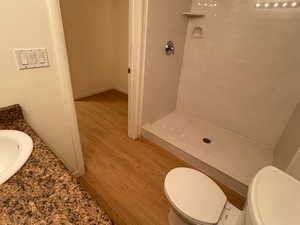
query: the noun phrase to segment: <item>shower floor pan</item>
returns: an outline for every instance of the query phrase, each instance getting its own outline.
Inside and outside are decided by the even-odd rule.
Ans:
[[[146,139],[157,144],[173,153],[196,168],[202,171],[213,178],[226,185],[245,196],[247,193],[247,187],[251,181],[252,177],[262,168],[273,163],[273,150],[265,146],[261,146],[254,142],[244,137],[238,135],[228,130],[217,127],[206,121],[200,120],[196,118],[179,113],[175,111],[162,119],[151,124],[144,124],[142,131],[142,136]]]

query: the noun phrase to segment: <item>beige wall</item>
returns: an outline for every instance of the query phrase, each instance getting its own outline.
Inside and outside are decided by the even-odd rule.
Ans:
[[[113,27],[113,41],[114,39],[113,48],[114,53],[113,58],[113,73],[112,71],[113,77],[113,88],[118,90],[124,93],[128,93],[128,57],[129,29],[128,25],[129,19],[129,0],[113,0],[112,3]]]
[[[77,0],[61,0],[61,5],[69,57],[71,69],[71,75],[74,94],[76,99],[92,95],[110,89],[114,88],[127,93],[128,41],[128,0],[91,0],[87,1]]]
[[[183,53],[185,36],[186,32],[187,20],[181,13],[190,9],[191,1],[187,0],[149,0],[148,23],[147,37],[145,78],[144,97],[144,113],[143,117],[144,123],[148,122],[152,122],[159,119],[170,112],[175,109],[177,96],[179,79],[180,75]],[[168,40],[173,40],[176,44],[176,54],[173,56],[165,56],[164,47]]]
[[[191,19],[187,31],[185,51],[178,98],[177,109],[209,121],[221,127],[229,129],[241,135],[249,138],[257,142],[271,147],[275,146],[289,119],[300,97],[300,90],[299,86],[300,80],[299,71],[300,53],[300,45],[296,44],[300,38],[299,19],[299,9],[256,10],[254,6],[255,2],[248,0],[233,0],[229,1],[217,1],[217,7],[204,12],[207,17]],[[192,29],[197,26],[203,27],[203,39],[191,38]],[[199,2],[204,3],[204,0],[194,1],[194,3]]]
[[[111,0],[91,0],[87,1],[77,0],[61,0],[61,6],[69,58],[70,64],[72,84],[75,98],[80,98],[98,93],[110,89],[112,85],[112,60],[113,54],[112,47],[113,43],[112,34],[112,29]]]
[[[27,121],[65,163],[70,169],[74,171],[78,169],[72,139],[72,134],[70,127],[72,115],[67,115],[64,109],[65,100],[62,93],[61,84],[62,77],[60,77],[59,69],[56,63],[53,42],[51,36],[49,20],[49,14],[47,6],[47,1],[31,0],[24,1],[14,0],[10,0],[1,2],[0,13],[0,25],[1,29],[0,42],[0,57],[1,63],[0,74],[0,107],[19,103],[22,107]],[[13,48],[30,48],[45,47],[48,49],[50,64],[49,68],[19,71],[15,64],[15,58],[13,52]]]
[[[288,167],[300,146],[300,104],[298,104],[292,116],[289,121],[287,126],[279,141],[277,146],[276,147],[274,157],[274,165],[284,170],[286,170]]]

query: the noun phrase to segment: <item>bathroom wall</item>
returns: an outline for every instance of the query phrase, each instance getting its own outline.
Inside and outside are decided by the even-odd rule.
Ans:
[[[113,60],[113,71],[112,73],[114,78],[113,83],[113,88],[120,91],[124,93],[128,93],[128,57],[129,29],[128,25],[129,21],[129,0],[112,0],[113,8],[112,6],[113,24],[113,53],[114,51]]]
[[[105,0],[101,1],[97,0],[86,1],[78,0],[61,0],[61,6],[65,32],[71,71],[71,76],[74,95],[76,99],[91,95],[110,89],[112,85],[112,74],[113,44],[112,31],[113,27],[111,11],[112,4],[112,0]]]
[[[88,1],[76,0],[61,0],[61,6],[69,58],[71,70],[71,75],[74,95],[76,99],[88,96],[114,88],[123,92],[127,92],[128,42],[128,0],[92,0]]]
[[[180,73],[182,61],[185,37],[187,24],[187,20],[181,13],[189,10],[191,5],[191,0],[149,0],[147,38],[145,75],[143,121],[145,123],[152,122],[159,119],[175,109],[177,96]],[[173,56],[165,56],[164,47],[168,40],[173,40],[176,45],[176,54]]]
[[[29,0],[23,1],[15,0],[1,1],[0,14],[0,25],[1,29],[0,42],[0,59],[1,63],[0,74],[0,107],[16,104],[20,104],[24,110],[25,118],[42,138],[65,163],[70,170],[74,171],[78,169],[75,153],[75,147],[72,141],[72,132],[70,126],[73,122],[70,115],[65,112],[65,99],[62,93],[68,90],[62,90],[62,76],[59,72],[59,67],[56,63],[55,57],[56,53],[53,44],[50,28],[49,14],[46,1]],[[38,69],[19,71],[16,66],[13,48],[34,48],[36,47],[46,47],[49,53],[50,67]]]
[[[280,139],[276,147],[274,155],[274,165],[281,169],[286,170],[300,147],[300,104],[298,104],[292,116],[289,121],[287,126]]]
[[[219,126],[233,131],[241,135],[249,138],[261,144],[274,148],[300,98],[300,90],[299,86],[300,80],[299,71],[300,53],[300,45],[296,44],[300,37],[300,28],[298,23],[300,18],[300,8],[294,9],[255,9],[255,1],[249,0],[211,1],[193,0],[193,10],[206,14],[204,18],[194,18],[190,20],[187,31],[186,41],[177,106],[178,110],[211,122]],[[203,32],[201,38],[192,38],[192,31],[197,25],[201,27]],[[206,3],[210,7],[203,7]]]

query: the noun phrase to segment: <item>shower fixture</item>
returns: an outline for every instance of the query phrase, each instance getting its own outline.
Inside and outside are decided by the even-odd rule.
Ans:
[[[175,45],[173,41],[168,41],[166,45],[165,46],[165,51],[166,55],[174,55],[175,53]]]

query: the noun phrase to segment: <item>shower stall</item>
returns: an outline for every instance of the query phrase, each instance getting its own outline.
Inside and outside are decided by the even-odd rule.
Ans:
[[[284,1],[226,0],[152,0],[149,1],[144,92],[143,125],[142,133],[143,137],[164,147],[192,165],[244,195],[247,193],[247,187],[255,173],[261,168],[274,163],[277,147],[300,98],[299,54],[300,46],[296,44],[300,36],[300,28],[298,24],[300,17],[300,9],[297,2],[288,2],[290,7],[271,7],[274,2],[280,4]],[[172,40],[175,48],[175,54],[165,54],[165,44]],[[264,7],[264,2],[268,2],[268,7]]]

